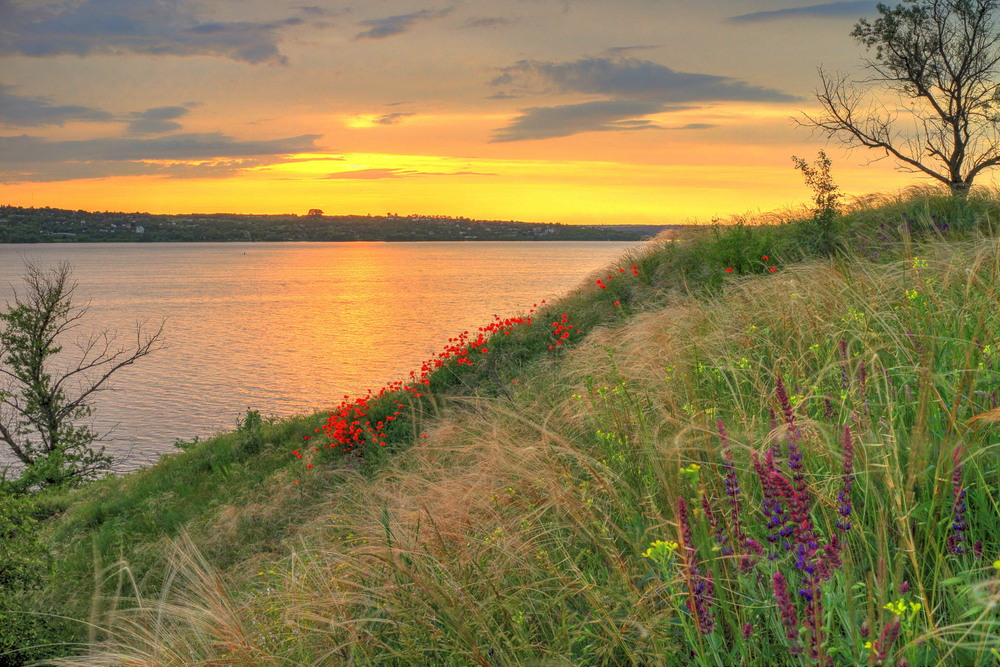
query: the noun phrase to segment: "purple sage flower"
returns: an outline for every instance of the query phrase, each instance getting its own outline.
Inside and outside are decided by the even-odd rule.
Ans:
[[[953,455],[954,467],[952,477],[952,488],[953,500],[951,529],[947,541],[947,550],[954,555],[965,553],[964,541],[968,525],[966,514],[967,507],[965,502],[966,492],[962,479],[963,465],[960,458],[961,452],[961,447],[957,447]]]
[[[778,571],[773,575],[772,582],[774,594],[777,603],[785,633],[786,638],[791,642],[790,653],[794,655],[800,654],[802,650],[798,643],[799,631],[799,623],[796,611],[788,592],[787,583],[782,573]]]
[[[840,518],[836,522],[837,527],[844,532],[849,531],[852,525],[850,519],[853,512],[853,506],[851,494],[852,488],[855,481],[854,470],[854,444],[852,434],[849,426],[845,426],[842,440],[843,446],[842,489],[838,495],[839,511]]]
[[[714,598],[714,584],[710,573],[706,575],[701,574],[692,536],[688,515],[688,505],[683,497],[678,497],[678,520],[680,525],[681,553],[685,565],[687,582],[689,594],[688,607],[694,617],[699,630],[704,635],[711,633],[715,626],[714,616],[711,611]]]
[[[900,617],[895,616],[887,623],[875,645],[876,655],[876,665],[883,665],[892,646],[899,634],[901,624]]]
[[[720,418],[717,424],[722,445],[723,461],[723,469],[725,473],[725,486],[730,508],[730,519],[733,530],[733,542],[736,547],[742,550],[745,545],[746,539],[742,525],[741,504],[741,493],[738,479],[733,461],[732,453],[729,447],[728,435],[723,422]]]

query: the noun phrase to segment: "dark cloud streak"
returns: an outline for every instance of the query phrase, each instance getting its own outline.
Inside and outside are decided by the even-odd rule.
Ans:
[[[875,13],[877,3],[866,0],[855,1],[834,2],[775,10],[749,13],[731,17],[728,21],[740,23],[762,22],[795,18],[857,18]]]
[[[502,17],[482,17],[480,18],[469,18],[463,25],[464,28],[497,28],[515,24],[519,22],[517,19]]]
[[[800,98],[776,90],[753,85],[728,77],[678,71],[651,61],[632,58],[589,57],[569,62],[555,62],[532,60],[524,60],[504,69],[491,83],[496,86],[514,87],[528,92],[547,92],[597,94],[633,99],[642,98],[674,103],[696,101],[794,101]]]
[[[327,174],[324,178],[328,180],[371,180],[390,179],[423,176],[495,176],[495,173],[466,171],[450,172],[427,172],[395,168],[368,168]]]
[[[253,64],[268,62],[280,64],[286,62],[278,47],[281,30],[305,24],[305,19],[297,17],[268,22],[202,22],[184,0],[84,0],[76,3],[46,4],[33,8],[8,2],[0,4],[4,18],[4,29],[0,34],[0,53],[36,57],[75,55],[82,57],[93,55],[126,53],[160,56],[216,56]]]
[[[411,30],[416,24],[445,17],[452,12],[451,8],[436,11],[425,9],[414,13],[392,16],[381,19],[374,19],[362,21],[358,24],[368,29],[357,34],[354,40],[373,39],[382,39],[402,34]]]
[[[218,133],[188,133],[150,139],[130,138],[105,138],[82,140],[56,141],[28,135],[0,136],[0,178],[5,182],[32,181],[54,181],[122,175],[149,174],[188,176],[199,173],[228,175],[245,167],[276,162],[277,156],[314,151],[320,135],[304,135],[273,140],[243,141]],[[153,161],[197,161],[205,164],[159,164]]]
[[[108,112],[95,108],[77,105],[60,105],[52,103],[48,97],[32,97],[20,96],[13,93],[14,87],[0,83],[0,122],[15,126],[32,127],[51,125],[61,126],[70,121],[107,122],[113,120],[114,116]]]
[[[134,112],[130,115],[132,119],[128,125],[128,132],[132,134],[162,134],[181,129],[182,125],[174,121],[189,113],[189,109],[179,106],[166,106],[148,109],[142,112]]]
[[[698,130],[713,126],[701,123],[693,123],[677,127],[662,126],[646,118],[650,115],[695,108],[692,104],[725,101],[772,102],[796,101],[798,97],[729,77],[677,71],[654,62],[635,58],[587,57],[575,61],[563,62],[524,60],[504,69],[491,81],[491,85],[504,87],[499,95],[508,96],[508,89],[523,94],[550,94],[600,96],[608,99],[554,106],[525,108],[508,126],[495,131],[492,142],[505,142],[563,137],[591,131],[662,130]]]
[[[385,114],[376,118],[373,122],[379,125],[393,125],[398,123],[401,119],[416,115],[412,112],[392,112],[394,113]]]
[[[604,131],[667,130],[691,130],[708,129],[714,125],[695,123],[674,127],[660,125],[642,117],[659,113],[693,108],[673,106],[651,101],[619,100],[604,100],[548,107],[533,107],[526,109],[506,127],[494,133],[491,141],[497,143],[565,137],[583,132]]]

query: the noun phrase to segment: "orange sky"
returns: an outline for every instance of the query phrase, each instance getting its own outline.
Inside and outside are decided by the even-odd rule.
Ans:
[[[716,216],[797,206],[808,201],[809,191],[790,161],[793,153],[812,161],[821,147],[831,154],[835,179],[850,194],[893,191],[920,180],[858,150],[851,154],[796,125],[792,118],[815,109],[816,66],[855,72],[863,53],[848,35],[855,21],[874,7],[874,2],[798,2],[791,0],[722,0],[441,0],[323,1],[309,6],[286,0],[78,0],[47,4],[24,0],[0,0],[0,204],[163,213],[211,212],[300,213],[319,207],[329,214],[433,213],[477,218],[612,224],[705,222]]]

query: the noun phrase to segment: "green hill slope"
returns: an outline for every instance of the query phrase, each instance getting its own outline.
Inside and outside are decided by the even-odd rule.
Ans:
[[[321,415],[271,424],[250,413],[236,432],[191,446],[150,469],[32,500],[30,510],[43,526],[40,539],[55,555],[46,578],[16,598],[21,611],[55,612],[90,624],[42,618],[30,628],[37,638],[93,642],[57,664],[225,665],[373,664],[410,665],[613,665],[992,664],[996,657],[1000,527],[996,433],[1000,402],[1000,247],[992,231],[998,200],[918,195],[860,205],[836,221],[840,249],[833,257],[817,257],[809,219],[773,226],[746,219],[675,243],[654,241],[557,302],[460,337],[409,380]]]

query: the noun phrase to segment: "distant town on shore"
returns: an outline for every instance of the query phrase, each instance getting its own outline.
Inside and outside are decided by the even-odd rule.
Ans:
[[[665,230],[684,229],[684,225],[578,225],[471,219],[463,217],[389,214],[382,216],[360,215],[325,215],[320,209],[312,209],[306,215],[288,214],[271,215],[209,214],[166,215],[135,212],[92,212],[42,207],[0,206],[0,243],[141,242],[374,241],[635,241],[650,238]]]

